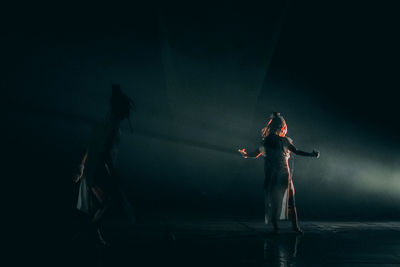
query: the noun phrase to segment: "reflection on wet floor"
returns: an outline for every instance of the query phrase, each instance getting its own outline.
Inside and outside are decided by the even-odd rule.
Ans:
[[[178,220],[170,223],[169,228],[161,224],[143,224],[136,227],[127,226],[117,222],[110,224],[105,232],[112,245],[107,249],[93,244],[88,236],[82,236],[74,241],[74,248],[77,266],[84,266],[203,266],[310,266],[400,266],[400,222],[372,223],[328,223],[306,222],[302,224],[305,235],[293,235],[289,230],[277,235],[270,233],[261,222],[241,221],[215,221],[191,222]],[[175,239],[170,238],[173,232]]]
[[[296,262],[297,250],[301,237],[302,236],[296,235],[285,235],[281,236],[275,235],[276,236],[264,237],[264,261],[267,265],[265,266],[281,266],[283,267],[288,266],[296,266]]]

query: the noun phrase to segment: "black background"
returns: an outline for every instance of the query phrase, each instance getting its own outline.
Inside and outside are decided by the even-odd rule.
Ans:
[[[128,196],[140,214],[195,214],[203,216],[263,216],[263,160],[244,160],[235,152],[239,148],[256,149],[260,140],[259,132],[272,111],[280,111],[288,123],[288,134],[299,148],[310,151],[314,148],[321,150],[321,159],[296,158],[294,175],[300,216],[305,219],[382,220],[399,218],[400,173],[397,136],[399,51],[397,6],[386,2],[368,3],[364,1],[265,1],[255,2],[169,1],[132,3],[127,6],[106,4],[38,3],[20,6],[6,6],[3,12],[3,85],[7,96],[4,105],[6,112],[5,129],[13,129],[4,139],[11,149],[7,156],[13,164],[6,166],[17,185],[6,191],[15,196],[33,190],[28,184],[41,188],[27,202],[23,201],[20,208],[27,209],[29,201],[42,201],[50,213],[64,209],[62,204],[70,195],[72,173],[94,122],[106,116],[112,83],[120,83],[122,88],[137,104],[137,112],[132,114],[133,135],[125,122],[117,166]]]

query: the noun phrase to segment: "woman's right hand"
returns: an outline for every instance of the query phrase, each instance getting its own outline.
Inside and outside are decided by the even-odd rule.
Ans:
[[[238,152],[242,154],[241,155],[245,158],[249,157],[247,156],[247,152],[246,152],[245,148],[241,149],[238,149]]]

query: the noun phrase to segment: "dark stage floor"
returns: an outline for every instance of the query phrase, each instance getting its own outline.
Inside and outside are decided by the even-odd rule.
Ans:
[[[301,236],[290,234],[288,223],[283,223],[282,234],[274,235],[259,221],[239,220],[174,220],[170,219],[163,223],[143,223],[133,226],[120,222],[108,222],[103,232],[112,245],[107,248],[102,248],[88,241],[88,236],[82,235],[74,239],[74,248],[76,260],[76,265],[83,266],[235,266],[367,266],[400,266],[400,222],[316,222],[308,221],[301,224],[305,234]]]

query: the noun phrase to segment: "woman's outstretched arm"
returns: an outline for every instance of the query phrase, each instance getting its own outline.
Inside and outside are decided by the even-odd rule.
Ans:
[[[238,152],[242,154],[241,155],[245,158],[257,158],[261,156],[262,154],[262,153],[258,147],[257,150],[253,151],[254,152],[247,153],[245,148],[242,149],[239,149]]]
[[[290,151],[297,155],[304,156],[314,157],[318,158],[320,156],[320,152],[316,150],[314,150],[311,152],[307,152],[300,150],[299,150],[292,144],[290,144],[288,148]]]

